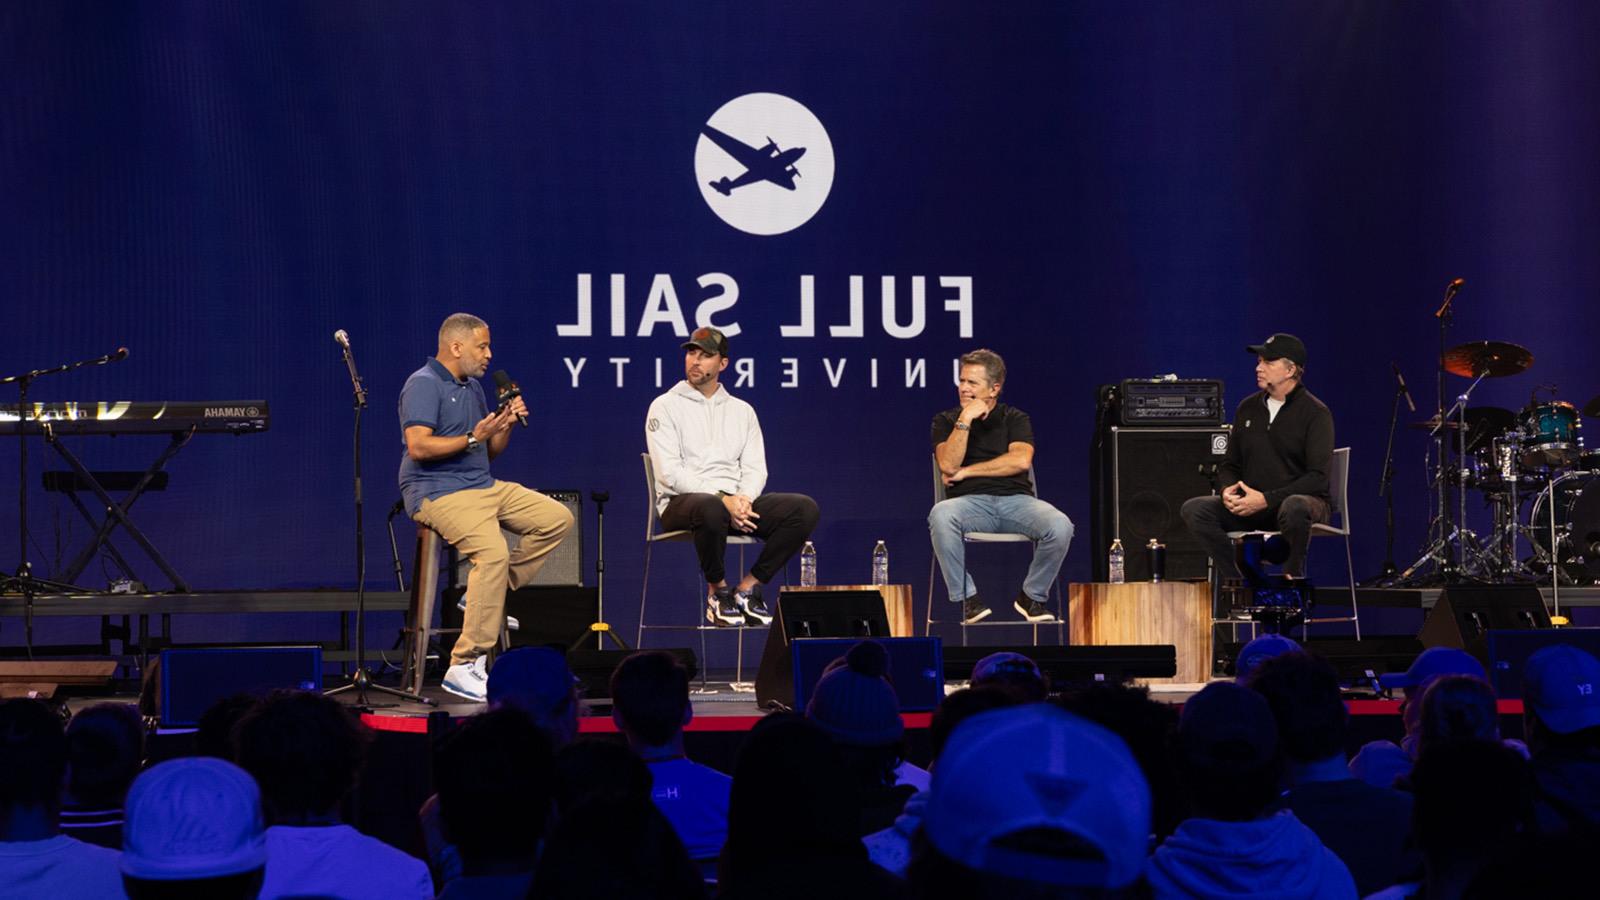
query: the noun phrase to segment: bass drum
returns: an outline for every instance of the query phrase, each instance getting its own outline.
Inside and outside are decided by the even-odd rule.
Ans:
[[[1550,483],[1537,496],[1530,515],[1529,538],[1543,557],[1548,558],[1551,551],[1551,520],[1553,512],[1560,567],[1579,585],[1600,584],[1600,471],[1580,471],[1561,476]]]

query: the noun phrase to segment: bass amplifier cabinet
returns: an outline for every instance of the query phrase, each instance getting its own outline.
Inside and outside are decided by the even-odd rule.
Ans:
[[[1112,426],[1097,435],[1091,455],[1091,490],[1094,508],[1091,518],[1091,543],[1094,580],[1105,581],[1109,578],[1108,552],[1113,539],[1122,540],[1127,581],[1149,581],[1150,571],[1146,546],[1152,537],[1166,546],[1166,580],[1204,580],[1208,575],[1208,561],[1203,548],[1189,533],[1179,516],[1182,505],[1188,498],[1213,494],[1216,467],[1226,454],[1230,438],[1229,427],[1131,428]]]
[[[1225,417],[1223,404],[1224,384],[1220,379],[1170,379],[1124,379],[1117,388],[1117,422],[1124,427],[1222,426]]]
[[[546,558],[545,564],[536,575],[531,584],[535,586],[581,586],[583,582],[583,541],[582,492],[574,490],[557,490],[548,489],[538,491],[565,506],[575,519],[573,527],[562,541]],[[464,584],[471,567],[468,561],[461,559],[457,561],[456,583]],[[514,548],[517,538],[509,532],[505,532],[508,548]]]

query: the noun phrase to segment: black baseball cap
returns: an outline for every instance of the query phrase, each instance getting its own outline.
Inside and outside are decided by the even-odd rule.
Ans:
[[[1275,333],[1263,343],[1245,347],[1247,352],[1270,360],[1282,358],[1287,358],[1301,366],[1307,365],[1307,356],[1304,344],[1298,337],[1285,333]]]
[[[694,331],[688,340],[680,346],[685,350],[697,348],[707,353],[717,354],[725,357],[728,356],[728,342],[726,336],[718,329],[711,327],[703,327]]]

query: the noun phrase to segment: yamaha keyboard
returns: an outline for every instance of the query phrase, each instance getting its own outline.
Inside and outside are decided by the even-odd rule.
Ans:
[[[0,404],[0,435],[14,435],[24,430],[29,434],[43,434],[47,425],[55,435],[76,435],[202,432],[248,434],[267,430],[270,418],[267,402],[262,400],[239,401],[95,401],[30,403],[27,423],[20,422],[17,404]]]

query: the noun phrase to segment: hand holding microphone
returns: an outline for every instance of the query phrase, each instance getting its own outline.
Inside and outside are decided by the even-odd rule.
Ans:
[[[497,403],[502,410],[514,401],[522,397],[522,393],[518,384],[512,380],[505,370],[497,370],[492,374],[497,387]],[[528,423],[525,411],[516,413],[516,417],[521,427],[527,427]]]

